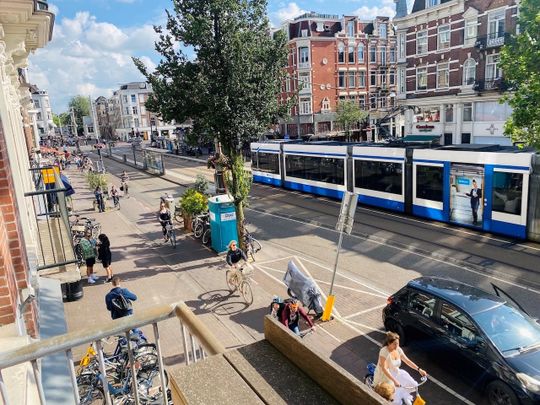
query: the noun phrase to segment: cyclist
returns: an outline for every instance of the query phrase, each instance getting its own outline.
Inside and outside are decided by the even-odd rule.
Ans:
[[[300,305],[299,300],[294,299],[285,305],[281,314],[281,322],[299,337],[300,333],[299,327],[298,325],[300,316],[302,316],[314,332],[315,326],[311,319],[307,315],[305,311]]]
[[[228,265],[234,268],[238,268],[238,263],[242,260],[246,261],[247,263],[247,258],[245,254],[242,250],[237,247],[237,243],[235,240],[231,240],[228,246],[228,250],[226,258],[226,261]]]
[[[124,195],[124,196],[128,197],[129,196],[128,189],[128,185],[129,177],[126,171],[124,170],[121,175],[121,182],[120,189],[123,191]]]
[[[119,206],[119,190],[113,185],[111,186],[111,191],[110,191],[112,199],[113,199],[113,203],[115,207]]]
[[[172,216],[170,211],[166,206],[163,200],[160,204],[160,209],[158,213],[158,215],[159,221],[162,227],[163,236],[166,243],[168,240],[167,229],[167,225],[172,225]]]

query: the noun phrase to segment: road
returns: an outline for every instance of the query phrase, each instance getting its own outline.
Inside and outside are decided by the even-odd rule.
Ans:
[[[512,295],[533,316],[540,317],[540,283],[537,265],[540,261],[540,245],[517,242],[502,238],[359,206],[353,234],[344,238],[335,289],[336,301],[335,310],[342,327],[322,328],[328,336],[327,354],[359,378],[363,377],[366,362],[376,361],[377,345],[383,338],[381,310],[386,303],[386,298],[413,278],[425,275],[448,276],[490,290],[490,283],[496,284]],[[339,210],[339,202],[266,186],[254,185],[247,214],[251,230],[264,246],[256,261],[255,294],[258,298],[267,296],[267,303],[273,295],[285,295],[284,285],[281,281],[288,261],[293,259],[301,269],[315,279],[324,295],[328,293],[338,234],[333,229]],[[422,392],[430,403],[481,403],[481,396],[455,376],[448,373],[438,359],[425,355],[421,347],[407,347],[407,354],[431,374],[434,382],[423,387]],[[136,199],[148,206],[156,206],[163,189],[167,189],[179,197],[184,187],[172,187],[170,182],[138,172],[131,191]],[[212,173],[200,163],[168,157],[165,162],[168,178],[184,184],[201,172],[211,179]],[[106,165],[110,172],[117,174],[126,167],[107,158]],[[135,222],[138,218],[137,213],[128,213]],[[359,360],[351,362],[351,355]],[[262,305],[257,299],[254,305]],[[127,149],[118,149],[118,154]]]

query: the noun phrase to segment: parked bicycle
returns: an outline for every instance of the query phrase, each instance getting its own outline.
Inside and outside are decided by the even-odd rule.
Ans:
[[[248,305],[251,305],[253,302],[253,295],[251,286],[250,282],[250,278],[252,273],[252,268],[246,263],[239,267],[235,267],[231,268],[226,271],[226,281],[230,291],[233,292],[239,290],[242,296]]]
[[[201,238],[203,234],[206,227],[209,227],[209,214],[207,211],[206,213],[195,215],[192,220],[192,227],[194,235],[197,238]]]
[[[252,236],[252,235],[248,230],[246,226],[246,225],[245,221],[243,225],[244,229],[244,239],[243,239],[246,252],[246,255],[251,257],[254,262],[255,260],[255,254],[262,249],[262,246],[260,242]]]

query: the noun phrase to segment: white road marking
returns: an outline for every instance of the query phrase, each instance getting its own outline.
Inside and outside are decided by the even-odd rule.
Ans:
[[[356,316],[364,314],[378,309],[384,308],[387,304],[382,304],[368,309],[351,314],[344,317],[343,319],[347,320]]]
[[[268,264],[277,262],[291,259],[295,256],[287,256],[282,258],[274,259],[262,262],[256,262],[259,264]]]
[[[372,327],[361,323],[349,320],[344,318],[342,318],[338,319],[344,323],[356,325],[374,332],[377,332],[382,334],[386,334],[386,331],[381,329],[375,328]]]
[[[446,261],[439,259],[405,248],[402,249],[391,245],[388,245],[383,242],[381,242],[351,234],[349,237],[369,242],[380,245],[402,252],[407,252],[411,254],[441,263],[487,278],[527,291],[540,295],[540,290],[535,289],[527,286],[520,285],[504,279],[474,270]],[[326,230],[332,232],[337,233],[337,231],[308,223],[273,214],[257,211],[256,212],[262,215],[266,215],[282,219],[288,221],[292,221],[303,225]],[[279,246],[283,249],[294,250],[285,246],[277,244]],[[311,260],[303,258],[309,262]],[[269,244],[273,242],[265,242]],[[366,287],[371,288],[371,287],[366,285]],[[340,275],[346,278],[346,276]]]

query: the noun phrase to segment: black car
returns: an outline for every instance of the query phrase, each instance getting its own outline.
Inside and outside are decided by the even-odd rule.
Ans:
[[[451,279],[434,277],[422,277],[410,281],[406,286],[388,298],[388,303],[383,312],[383,321],[386,329],[400,334],[401,346],[414,338],[422,338],[427,341],[421,347],[427,350],[435,349],[439,360],[473,385],[485,390],[490,404],[526,405],[540,404],[540,325],[499,288],[494,286],[497,295],[491,294],[472,286]]]

